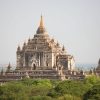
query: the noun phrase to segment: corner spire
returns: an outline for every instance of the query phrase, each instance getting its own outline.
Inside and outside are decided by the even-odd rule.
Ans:
[[[100,57],[98,63],[100,66]]]

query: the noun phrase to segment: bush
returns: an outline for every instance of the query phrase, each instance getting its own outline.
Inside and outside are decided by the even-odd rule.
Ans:
[[[34,96],[29,99],[31,100],[52,100],[52,98],[47,96]]]
[[[67,94],[63,95],[65,96],[61,96],[56,99],[58,100],[82,100],[80,97],[74,96]]]
[[[60,93],[61,95],[66,94],[70,94],[76,96],[82,96],[90,87],[82,82],[83,81],[74,81],[76,80],[72,81],[73,80],[69,81],[63,81],[60,83],[55,87],[55,91]]]
[[[49,80],[46,79],[42,80],[40,79],[36,80],[28,79],[24,79],[20,81],[9,82],[4,84],[5,85],[0,86],[0,100],[82,100],[80,99],[89,100],[100,100],[100,82],[98,78],[96,80],[94,76],[93,77],[89,77],[82,81],[70,80],[63,81]]]
[[[92,76],[89,76],[84,79],[84,83],[93,85],[97,83],[98,82],[100,82],[100,78],[94,75],[90,75]]]
[[[84,94],[84,100],[100,100],[100,82],[96,84],[89,90],[89,91]]]

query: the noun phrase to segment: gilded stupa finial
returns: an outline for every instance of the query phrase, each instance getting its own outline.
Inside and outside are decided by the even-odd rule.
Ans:
[[[40,24],[37,30],[37,34],[41,34],[42,32],[42,34],[46,32],[44,25],[43,18],[41,14]]]
[[[43,16],[41,15],[40,23],[40,27],[44,27],[43,22]]]

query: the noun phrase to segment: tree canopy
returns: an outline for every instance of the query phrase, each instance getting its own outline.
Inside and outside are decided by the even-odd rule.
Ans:
[[[87,78],[83,80],[70,80],[60,81],[56,80],[40,79],[36,80],[30,79],[23,79],[20,81],[16,81],[8,82],[0,86],[0,100],[84,100],[100,100],[100,78],[97,78],[96,76],[87,77]]]

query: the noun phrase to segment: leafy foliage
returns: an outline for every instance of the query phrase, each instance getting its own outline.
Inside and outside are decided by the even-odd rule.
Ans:
[[[40,79],[36,80],[28,79],[24,79],[20,81],[14,81],[3,84],[5,85],[0,86],[0,100],[84,100],[100,100],[100,78],[94,77],[96,76],[90,76],[92,77],[88,77],[85,79],[80,81],[72,80],[61,81],[53,80],[48,80],[46,79],[42,80]]]
[[[84,96],[84,100],[100,100],[100,82],[96,84],[87,92],[86,93]]]
[[[84,79],[84,83],[93,85],[98,82],[100,81],[100,77],[94,76],[96,75],[93,75],[89,76]]]

